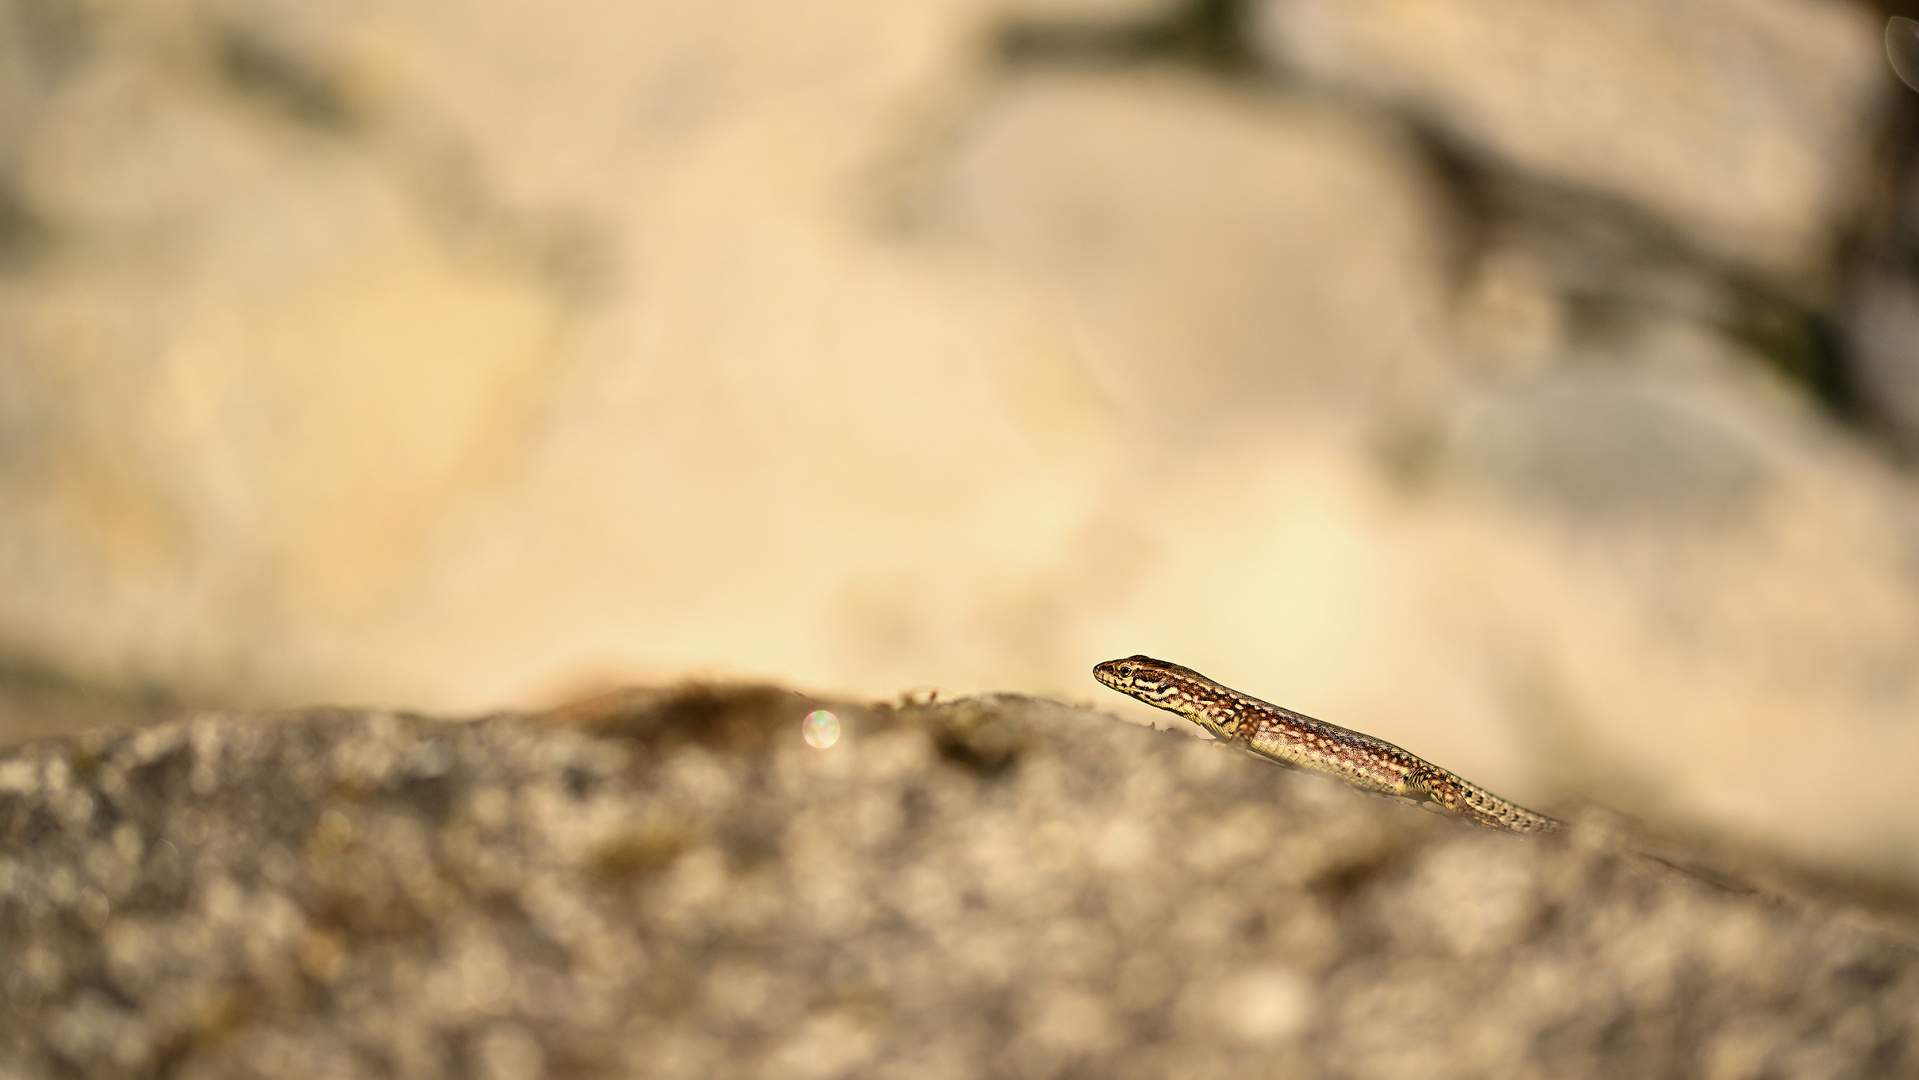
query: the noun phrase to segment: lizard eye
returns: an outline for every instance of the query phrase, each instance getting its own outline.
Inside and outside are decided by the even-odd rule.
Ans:
[[[1136,666],[1130,662],[1124,662],[1119,667],[1119,673],[1123,678],[1132,679],[1136,673]]]

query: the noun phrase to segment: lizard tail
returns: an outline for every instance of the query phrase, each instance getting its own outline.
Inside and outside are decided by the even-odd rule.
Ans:
[[[1565,828],[1564,823],[1501,798],[1443,770],[1432,769],[1410,778],[1410,785],[1422,791],[1435,802],[1462,817],[1481,825],[1505,831],[1526,834],[1557,833]]]

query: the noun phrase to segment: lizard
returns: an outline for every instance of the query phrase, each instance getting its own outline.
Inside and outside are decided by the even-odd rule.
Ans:
[[[1432,803],[1478,825],[1519,834],[1554,833],[1566,828],[1563,822],[1510,802],[1391,743],[1245,695],[1183,666],[1140,655],[1098,663],[1092,674],[1106,686],[1192,721],[1214,738],[1281,765],[1332,776],[1369,792]]]

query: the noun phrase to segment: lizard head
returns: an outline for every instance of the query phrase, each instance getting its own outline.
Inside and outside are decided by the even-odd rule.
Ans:
[[[1180,693],[1180,676],[1187,669],[1142,655],[1136,655],[1125,659],[1111,660],[1095,665],[1093,672],[1095,678],[1108,687],[1155,705],[1170,707],[1168,703]]]

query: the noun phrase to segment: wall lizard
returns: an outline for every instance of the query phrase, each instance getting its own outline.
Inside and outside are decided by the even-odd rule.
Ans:
[[[1480,825],[1521,834],[1549,833],[1564,829],[1564,823],[1501,798],[1390,743],[1241,694],[1183,666],[1137,655],[1101,663],[1092,669],[1096,678],[1107,686],[1196,723],[1218,739],[1277,763],[1339,778],[1363,790],[1433,803]]]

